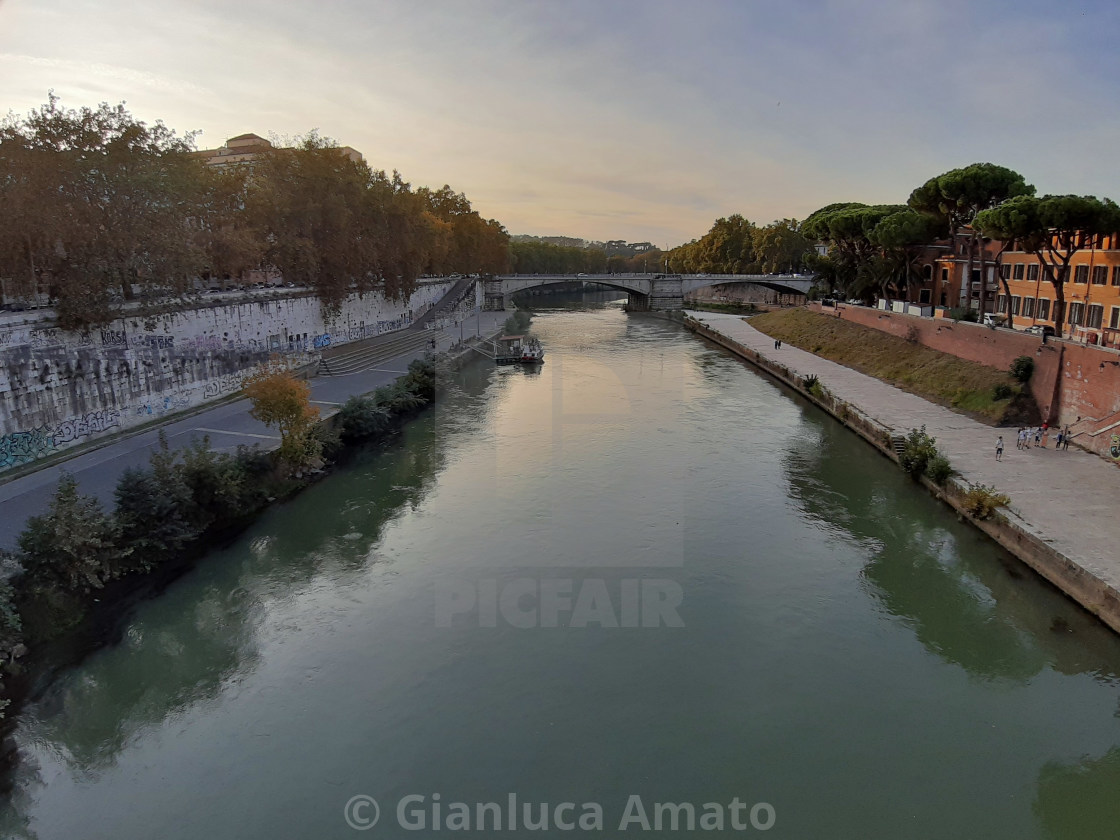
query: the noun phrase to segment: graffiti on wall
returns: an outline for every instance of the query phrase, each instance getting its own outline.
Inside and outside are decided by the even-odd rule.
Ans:
[[[56,450],[56,445],[53,432],[45,426],[39,428],[0,436],[0,469],[6,469],[38,459]]]
[[[208,399],[240,390],[243,378],[250,372],[246,371],[241,373],[227,374],[207,382],[204,389],[204,399]]]
[[[165,349],[174,349],[174,336],[164,335],[144,335],[134,337],[129,343],[131,347],[136,348]]]
[[[55,328],[45,328],[41,329],[32,329],[29,333],[29,344],[33,347],[39,347],[61,343],[61,338],[60,331]]]
[[[190,406],[190,390],[165,397],[160,400],[142,404],[135,409],[135,415],[140,416],[158,416],[183,409]]]
[[[331,343],[331,335],[326,333],[314,337],[313,345],[316,349],[328,347]]]
[[[120,411],[113,409],[106,409],[87,413],[83,416],[66,420],[59,424],[54,433],[55,444],[63,444],[120,426]]]
[[[127,340],[125,330],[100,330],[101,344],[104,347],[127,347]]]
[[[377,321],[377,334],[394,331],[405,328],[412,322],[411,312],[407,315],[403,315],[399,318],[390,320]]]

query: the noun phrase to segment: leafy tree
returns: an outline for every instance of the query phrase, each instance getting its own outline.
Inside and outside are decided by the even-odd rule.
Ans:
[[[159,121],[151,127],[135,119],[122,105],[72,110],[62,108],[52,92],[47,104],[22,119],[10,117],[0,125],[0,272],[48,284],[57,302],[58,323],[69,330],[109,321],[115,316],[114,297],[132,298],[137,286],[145,303],[157,295],[185,294],[206,261],[197,226],[202,200],[202,164],[191,156],[194,134],[179,137]]]
[[[60,477],[56,491],[46,514],[30,518],[25,529],[18,537],[19,561],[36,585],[72,591],[99,589],[119,572],[115,560],[121,554],[116,547],[117,529],[95,498],[78,494],[76,479],[65,471]]]
[[[848,296],[867,297],[876,289],[881,289],[891,275],[892,267],[883,261],[881,249],[870,237],[871,233],[884,218],[905,209],[898,205],[880,205],[870,206],[856,202],[829,205],[811,214],[802,225],[802,232],[808,237],[829,243],[830,280]]]
[[[799,223],[793,219],[782,219],[755,230],[753,240],[754,254],[762,273],[771,273],[798,272],[802,269],[806,255],[812,251],[812,242],[801,232]]]
[[[160,431],[160,447],[150,455],[150,469],[127,468],[120,476],[115,492],[116,507],[115,514],[120,530],[120,543],[131,549],[131,569],[149,569],[176,553],[198,536],[202,529],[194,512],[195,505],[191,492],[176,464],[176,455],[169,450],[165,435]]]
[[[1036,256],[1043,272],[1055,289],[1054,321],[1060,336],[1064,328],[1065,314],[1065,284],[1070,272],[1070,264],[1075,254],[1092,243],[1098,237],[1120,231],[1120,209],[1113,201],[1089,196],[1045,196],[1021,195],[977,215],[976,224],[986,235],[1006,241],[1015,241],[1027,252]]]
[[[317,464],[320,454],[318,442],[312,433],[314,424],[319,415],[319,409],[310,403],[310,384],[297,378],[287,369],[274,366],[267,366],[244,381],[244,392],[252,403],[250,415],[271,427],[276,425],[282,437],[279,452],[281,460],[296,469]]]
[[[868,233],[869,241],[880,248],[889,283],[893,284],[905,299],[910,300],[909,291],[912,283],[920,279],[917,264],[925,249],[937,238],[938,224],[933,217],[904,208],[883,217]]]
[[[1021,174],[1005,167],[989,163],[976,163],[965,167],[952,170],[930,179],[911,193],[908,203],[912,209],[931,215],[936,221],[942,232],[950,235],[967,226],[971,226],[977,214],[1011,198],[1034,194],[1035,187],[1027,183]],[[974,226],[971,231],[965,282],[971,282],[974,261],[979,258],[981,277],[979,305],[981,315],[986,312],[987,282],[985,275],[985,259],[977,231]]]

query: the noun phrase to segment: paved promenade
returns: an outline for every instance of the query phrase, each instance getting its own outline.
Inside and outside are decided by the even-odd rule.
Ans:
[[[209,437],[212,448],[218,451],[234,451],[238,446],[260,444],[268,450],[279,444],[279,433],[249,416],[250,403],[247,398],[220,405],[185,418],[118,439],[102,447],[76,454],[71,458],[0,485],[0,549],[13,549],[28,517],[46,511],[62,470],[72,473],[78,481],[80,492],[99,498],[108,510],[112,508],[114,491],[121,473],[128,467],[147,467],[151,452],[158,447],[160,429],[164,432],[172,449],[184,448],[196,440]],[[328,416],[352,395],[364,394],[391,382],[404,373],[412,360],[423,357],[425,350],[419,349],[390,359],[369,370],[333,377],[319,377],[311,380],[311,400]],[[510,312],[483,312],[469,317],[462,323],[462,333],[467,336],[497,331]],[[442,331],[435,331],[439,349],[445,350],[460,339],[460,326],[450,326]]]
[[[739,316],[693,310],[687,314],[720,333],[803,376],[816,375],[827,390],[899,434],[924,425],[964,480],[994,486],[1011,497],[1010,511],[1022,527],[1115,588],[1120,589],[1120,518],[1117,514],[1117,502],[1120,497],[1120,469],[1082,450],[1055,451],[1052,439],[1049,449],[1016,450],[1017,428],[994,428],[856,371],[787,345],[775,350],[773,339],[752,327]],[[1006,444],[1002,461],[995,461],[995,442],[1001,433]]]

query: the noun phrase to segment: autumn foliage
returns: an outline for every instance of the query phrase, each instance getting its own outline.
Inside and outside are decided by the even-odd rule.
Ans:
[[[296,378],[290,370],[278,365],[270,365],[261,369],[243,382],[244,393],[252,401],[251,416],[271,427],[275,426],[281,434],[280,460],[293,469],[320,466],[321,443],[313,433],[320,410],[310,403],[310,386],[307,381]]]

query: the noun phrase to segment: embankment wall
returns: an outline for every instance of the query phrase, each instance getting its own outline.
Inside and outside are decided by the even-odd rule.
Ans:
[[[939,318],[928,318],[844,304],[826,308],[815,302],[808,308],[827,316],[837,317],[991,367],[1007,370],[1015,357],[1028,356],[1035,360],[1035,368],[1030,384],[1031,393],[1042,415],[1052,425],[1071,425],[1075,443],[1106,457],[1120,461],[1120,426],[1109,427],[1120,418],[1120,351],[1051,338],[1045,342],[1039,337],[1020,332]]]
[[[63,331],[48,314],[18,320],[10,316],[0,326],[0,473],[61,451],[236,392],[245,376],[273,354],[282,354],[294,365],[307,365],[321,349],[405,328],[443,296],[454,281],[422,282],[407,300],[392,301],[379,294],[351,295],[335,313],[325,314],[318,300],[307,292],[207,304],[154,316],[124,316],[101,328],[78,333]]]

